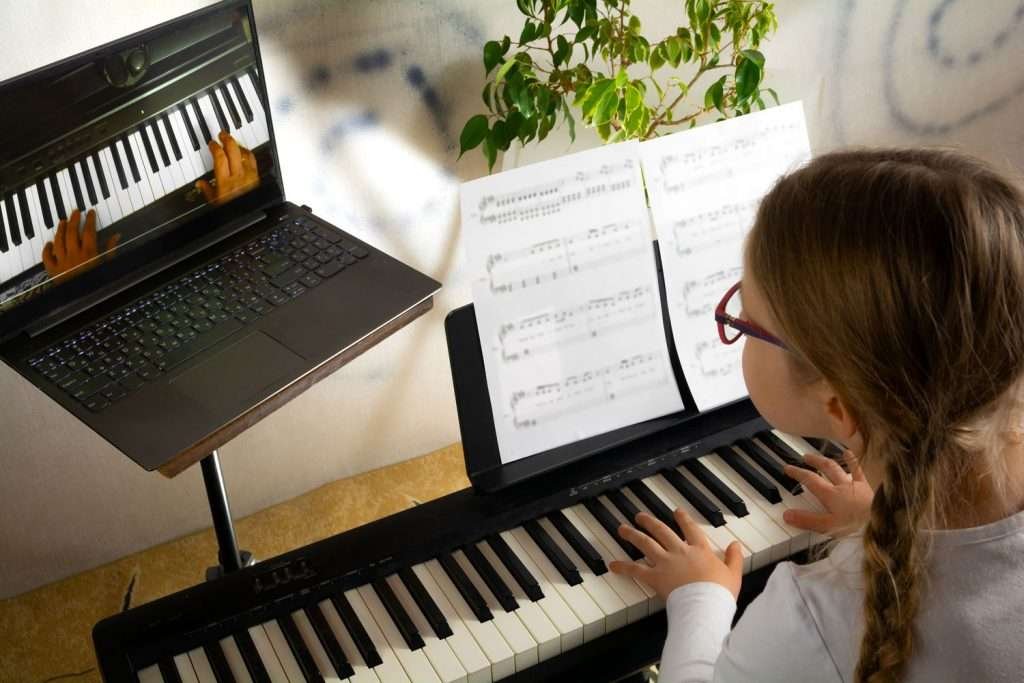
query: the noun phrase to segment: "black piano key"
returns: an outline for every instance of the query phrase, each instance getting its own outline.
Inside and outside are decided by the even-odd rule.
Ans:
[[[442,612],[421,582],[415,572],[408,566],[397,571],[399,578],[414,600],[438,638],[444,639],[453,635],[451,628]]]
[[[74,198],[76,202],[76,206],[74,207],[84,212],[87,207],[82,192],[75,164],[72,164],[67,171],[71,182]]]
[[[335,608],[343,624],[367,666],[371,668],[376,667],[382,664],[382,660],[374,644],[343,593],[339,593],[330,596],[331,601]]]
[[[6,227],[3,212],[4,211],[0,210],[0,253],[5,253],[9,251],[8,236],[8,231]]]
[[[792,493],[798,493],[803,490],[796,481],[784,473],[782,464],[760,446],[748,438],[742,438],[737,440],[735,444],[745,455],[749,457],[780,485],[786,490]]]
[[[203,645],[203,649],[206,655],[217,682],[218,683],[235,683],[235,679],[218,640]]]
[[[484,622],[491,620],[493,616],[483,598],[455,560],[450,554],[444,554],[437,559],[447,574],[479,621]]]
[[[122,190],[128,190],[128,184],[121,158],[121,156],[116,141],[109,148],[111,156],[113,160],[117,176]]]
[[[512,576],[532,601],[537,601],[543,599],[544,595],[537,580],[522,562],[512,551],[505,540],[498,533],[487,538],[486,541]]]
[[[242,125],[241,118],[237,109],[228,91],[227,85],[223,83],[217,86],[217,90],[220,97],[227,109],[227,112],[230,117],[235,129],[240,129]]]
[[[675,519],[673,511],[642,481],[636,480],[626,485],[646,507],[651,514],[662,522],[682,538],[684,538],[683,533]]]
[[[184,103],[180,103],[178,108],[184,122],[184,126],[189,137],[194,150],[199,152],[200,148],[200,141],[194,128],[192,120]]]
[[[214,88],[210,88],[206,92],[212,106],[221,131],[231,131],[227,119]]]
[[[140,126],[137,131],[139,136],[142,140],[144,149],[148,158],[151,170],[154,174],[159,173],[159,168],[156,156],[145,129],[145,126]]]
[[[257,649],[248,631],[242,630],[233,636],[248,672],[254,683],[273,683],[270,678],[269,673],[264,666]]]
[[[180,147],[175,135],[175,131],[169,119],[168,114],[165,112],[160,115],[160,121],[162,122],[164,131],[171,147],[171,151],[177,161],[181,161],[183,158]]]
[[[523,524],[523,527],[569,585],[577,585],[582,583],[582,578],[578,570],[569,558],[539,524],[536,520],[529,520]]]
[[[189,101],[192,106],[192,111],[198,124],[204,142],[208,142],[214,139],[208,127],[196,97],[191,97]]]
[[[631,559],[638,560],[644,557],[643,553],[638,549],[619,535],[618,530],[620,523],[603,502],[596,498],[584,500],[583,504],[605,530]]]
[[[252,83],[253,87],[256,92],[259,97],[260,95],[261,86],[260,81],[260,77],[255,67],[250,67],[247,71]]]
[[[26,238],[31,239],[35,238],[35,233],[31,215],[24,188],[16,193],[20,210],[21,210],[22,228]]]
[[[90,207],[96,206],[99,202],[94,185],[92,181],[92,175],[88,164],[87,159],[83,159],[77,164],[80,169],[84,183],[86,193],[90,203]]]
[[[416,650],[424,647],[424,642],[411,618],[398,600],[388,583],[382,578],[378,578],[371,584],[401,635],[411,650]]]
[[[56,225],[45,188],[44,180],[40,179],[36,185],[36,189],[44,222],[47,228],[53,229]]]
[[[770,430],[765,430],[756,435],[758,439],[787,464],[813,471],[817,470],[805,462],[803,456]],[[823,450],[818,446],[819,451]]]
[[[685,468],[737,517],[743,517],[749,513],[743,500],[697,459],[690,459],[682,464]]]
[[[515,611],[519,606],[512,591],[505,583],[474,543],[463,546],[462,550],[473,567],[498,601],[502,608],[507,612]]]
[[[103,169],[102,163],[97,153],[94,152],[91,157],[96,173],[96,179],[98,183],[102,197],[107,200],[110,196],[110,193]]]
[[[157,149],[160,155],[160,160],[162,160],[165,167],[169,167],[171,164],[170,158],[158,127],[156,118],[150,120],[149,124],[150,132],[156,143]]]
[[[136,184],[142,181],[137,161],[133,152],[131,143],[127,135],[124,135],[121,140],[121,146],[126,159],[133,179]]]
[[[698,513],[714,526],[723,526],[725,522],[724,516],[716,504],[712,501],[689,480],[673,468],[666,468],[659,473],[696,509]]]
[[[324,683],[323,677],[319,671],[314,659],[305,644],[291,614],[287,614],[277,619],[279,625],[287,643],[306,681],[313,683]]]
[[[724,447],[715,451],[728,466],[738,474],[767,501],[773,503],[781,503],[781,496],[778,490],[774,485],[730,447]]]
[[[546,516],[555,528],[595,575],[601,575],[607,572],[607,567],[605,561],[597,551],[561,511],[555,511]]]
[[[8,195],[4,200],[4,204],[7,212],[8,230],[10,237],[11,244],[15,246],[20,246],[22,241],[17,213],[15,211],[15,203],[12,195]]]
[[[636,526],[636,516],[640,510],[619,490],[613,490],[606,493],[608,499],[620,512],[627,520],[630,525]]]
[[[163,659],[158,662],[158,668],[164,680],[164,683],[182,683],[182,680],[178,671],[177,667],[172,659]]]
[[[317,604],[305,606],[304,611],[339,678],[348,678],[354,675],[354,671],[337,641],[333,632],[327,623]]]
[[[65,207],[60,190],[60,186],[55,174],[46,178],[53,198],[56,215],[55,217],[58,222],[69,217]]]
[[[254,121],[254,117],[252,109],[245,96],[240,84],[235,76],[231,76],[229,79],[232,91],[236,98],[244,116],[247,122],[251,123]]]

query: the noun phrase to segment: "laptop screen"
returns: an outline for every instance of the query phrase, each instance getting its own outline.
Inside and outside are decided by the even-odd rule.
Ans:
[[[197,240],[208,240],[228,223],[284,198],[251,9],[249,2],[222,3],[1,83],[0,138],[0,338],[52,312],[70,308],[151,265],[154,261]]]

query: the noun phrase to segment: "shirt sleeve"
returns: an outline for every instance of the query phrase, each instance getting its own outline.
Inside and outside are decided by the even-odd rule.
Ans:
[[[715,664],[729,631],[736,608],[736,602],[730,591],[723,586],[712,582],[695,582],[677,588],[670,593],[666,602],[666,610],[668,626],[666,639],[659,668],[659,683],[693,683],[713,680]]]

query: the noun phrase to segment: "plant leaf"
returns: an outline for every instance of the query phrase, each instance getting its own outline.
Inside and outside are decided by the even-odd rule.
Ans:
[[[483,62],[485,70],[485,75],[489,75],[491,71],[500,61],[502,56],[501,45],[496,41],[489,41],[485,43],[483,50]]]
[[[706,90],[705,95],[705,107],[709,107],[713,106],[725,115],[725,113],[722,108],[724,93],[724,85],[727,77],[723,76]]]
[[[467,151],[472,149],[479,145],[488,136],[488,121],[485,115],[480,114],[470,118],[465,125],[460,135],[460,151],[459,158]]]
[[[496,73],[494,83],[496,87],[507,75],[512,68],[518,65],[518,62],[514,59],[510,59],[505,61]]]
[[[744,58],[736,68],[735,76],[736,92],[738,100],[745,100],[755,93],[760,82],[762,73],[761,67],[752,59]]]

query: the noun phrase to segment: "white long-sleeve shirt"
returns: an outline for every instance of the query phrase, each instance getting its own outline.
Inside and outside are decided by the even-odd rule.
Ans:
[[[851,538],[838,543],[829,557],[802,567],[786,561],[775,568],[763,592],[754,600],[731,632],[729,628],[737,606],[726,588],[707,581],[674,589],[667,601],[668,632],[660,667],[659,683],[734,682],[743,681],[799,683],[853,683],[863,629],[863,597],[860,538]],[[907,668],[906,682],[964,681],[989,682],[1024,681],[1024,511],[995,523],[967,529],[926,532],[933,536],[933,554],[929,564],[929,581],[917,619],[916,651]]]

